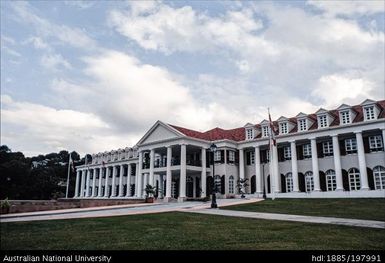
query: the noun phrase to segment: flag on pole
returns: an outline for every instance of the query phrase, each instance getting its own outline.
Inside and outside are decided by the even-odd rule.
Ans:
[[[271,117],[270,112],[268,107],[269,123],[269,150],[269,168],[271,176],[270,176],[272,192],[272,200],[276,199],[275,198],[275,178],[276,174],[275,173],[274,160],[273,160],[275,156],[274,157],[274,152],[276,145],[275,130]]]
[[[270,143],[275,146],[276,146],[276,142],[275,133],[276,133],[271,117],[270,112],[268,107],[269,122],[270,134],[270,141],[271,139]]]

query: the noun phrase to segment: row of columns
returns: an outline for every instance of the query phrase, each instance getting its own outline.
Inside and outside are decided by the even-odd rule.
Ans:
[[[369,190],[368,179],[366,167],[367,167],[366,163],[362,132],[359,131],[355,133],[357,144],[357,151],[359,168],[360,172],[361,188],[363,190]],[[341,164],[341,159],[338,135],[332,135],[334,168],[336,175],[337,191],[342,191],[343,189],[342,169]],[[316,138],[310,138],[311,143],[312,159],[311,158],[314,183],[314,191],[321,191],[320,185],[319,172],[318,155],[317,151]],[[293,192],[299,192],[298,169],[297,159],[296,142],[294,141],[290,141],[291,157],[291,164],[293,179]],[[256,189],[257,193],[262,193],[263,189],[262,188],[261,165],[260,160],[260,147],[255,145],[255,164],[257,187]],[[273,146],[273,164],[275,173],[273,173],[273,178],[276,192],[281,192],[280,183],[280,175],[278,168],[277,147]],[[240,170],[239,172],[240,178],[244,178],[244,164],[243,149],[241,149],[239,154]],[[385,137],[385,130],[383,130],[383,140]],[[385,146],[385,139],[384,144]]]
[[[120,165],[118,166],[111,166],[96,168],[78,170],[76,174],[75,189],[75,193],[74,198],[83,197],[108,197],[110,193],[108,192],[109,186],[109,178],[112,167],[111,193],[111,197],[123,197],[123,189],[124,181],[123,183],[124,165]],[[126,186],[127,184],[127,189],[125,197],[131,196],[131,187],[130,189],[131,182],[132,164],[128,164],[127,177]],[[117,170],[120,169],[120,175],[118,184],[119,188],[119,193],[116,193],[116,184]],[[96,192],[96,180],[97,171],[99,171],[98,188],[98,192]],[[104,196],[102,190],[102,180],[103,174],[105,174],[104,189]],[[93,174],[92,184],[90,192],[90,177],[91,173]],[[80,189],[78,188],[80,183]]]
[[[143,152],[139,152],[139,168],[138,175],[139,175],[136,179],[136,197],[140,198],[143,197],[143,188],[145,187],[144,183],[148,183],[153,186],[154,184],[154,159],[155,153],[154,149],[150,149],[150,163],[149,172],[142,175]],[[181,144],[180,155],[180,187],[179,198],[186,199],[186,177],[187,173],[186,156],[186,144]],[[166,179],[166,193],[165,198],[166,200],[171,199],[172,177],[171,163],[172,157],[172,146],[167,146]],[[206,197],[206,175],[207,171],[206,164],[206,149],[202,147],[201,152],[201,187],[202,191],[201,193],[201,197]]]

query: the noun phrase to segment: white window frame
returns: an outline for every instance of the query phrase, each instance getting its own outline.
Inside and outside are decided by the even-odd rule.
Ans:
[[[284,154],[284,159],[287,160],[291,160],[291,148],[290,146],[286,146],[283,148]]]
[[[322,145],[323,155],[326,156],[332,156],[333,154],[333,146],[332,141],[325,141],[327,142],[323,142]]]
[[[269,126],[262,126],[262,137],[269,137],[269,133],[270,135],[269,130]]]
[[[356,168],[352,168],[348,171],[349,187],[350,191],[353,191],[360,190],[361,186],[360,177],[360,171]]]
[[[373,173],[375,184],[375,189],[378,190],[384,190],[385,188],[385,168],[382,166],[377,166],[373,168]]]
[[[308,127],[307,123],[307,119],[302,119],[298,120],[298,125],[299,129],[297,130],[302,131],[307,131]]]
[[[353,154],[357,153],[357,143],[356,138],[347,138],[349,139],[345,139],[345,149],[347,154]]]
[[[230,150],[229,153],[229,162],[235,162],[235,151]]]
[[[334,170],[330,169],[331,170],[327,170],[325,174],[326,176],[327,191],[335,191],[337,188],[336,175]]]
[[[250,151],[250,156],[249,154],[250,158],[250,164],[255,164],[255,152],[254,151]]]
[[[293,177],[291,172],[287,173],[285,177],[286,187],[286,192],[293,192]]]
[[[288,132],[288,123],[286,122],[281,123],[279,124],[280,134],[287,134]]]
[[[340,112],[341,120],[341,124],[350,124],[351,122],[351,117],[350,110],[345,110]]]
[[[376,119],[374,106],[366,106],[368,107],[364,107],[364,116],[366,121],[368,120],[372,120]]]
[[[382,137],[381,135],[375,135],[373,136],[369,136],[369,143],[370,151],[374,152],[377,151],[381,151],[383,150],[383,146]]]
[[[319,128],[324,128],[329,126],[328,123],[328,116],[325,114],[321,115],[319,115],[318,118]]]
[[[234,186],[234,177],[231,175],[229,178],[229,194],[233,194],[235,193]]]
[[[305,159],[310,158],[312,157],[311,150],[311,144],[304,144],[303,147],[303,156]]]
[[[252,128],[247,128],[246,131],[246,140],[250,140],[254,139],[254,129]]]
[[[214,161],[221,161],[221,152],[222,151],[218,150],[214,152]]]
[[[305,173],[305,190],[306,192],[310,192],[314,191],[314,180],[313,173],[310,171],[309,171]]]

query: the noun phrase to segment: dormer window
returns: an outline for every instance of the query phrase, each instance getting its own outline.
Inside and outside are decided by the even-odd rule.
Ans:
[[[282,123],[280,123],[279,126],[279,130],[280,134],[287,134],[288,132],[288,123],[286,122]]]
[[[269,127],[267,126],[263,126],[262,129],[262,137],[269,137]]]
[[[254,130],[253,128],[250,128],[246,129],[246,138],[247,140],[251,140],[254,139]]]
[[[298,121],[299,131],[306,131],[308,127],[307,126],[307,121],[306,119],[302,119]]]
[[[349,110],[344,110],[346,111],[341,111],[340,114],[341,120],[341,124],[347,124],[351,123],[350,112]]]
[[[326,114],[322,115],[319,115],[318,118],[318,128],[323,128],[328,127],[328,123],[327,116]]]
[[[369,106],[364,108],[364,116],[365,120],[372,120],[376,119],[374,106]]]

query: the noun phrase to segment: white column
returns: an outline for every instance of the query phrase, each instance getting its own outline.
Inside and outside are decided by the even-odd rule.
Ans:
[[[278,164],[278,158],[277,145],[273,146],[273,164],[274,170],[273,168],[274,173],[272,174],[274,174],[273,179],[274,177],[274,186],[275,192],[281,192],[281,185],[280,174]]]
[[[202,171],[201,172],[201,196],[202,198],[206,197],[206,183],[207,175],[206,158],[206,150],[207,149],[203,148],[201,150]]]
[[[333,154],[335,170],[336,178],[336,182],[337,186],[336,190],[339,191],[343,191],[343,184],[342,171],[341,164],[340,151],[339,144],[338,135],[332,135],[333,149]]]
[[[85,197],[89,197],[90,195],[89,191],[90,183],[90,170],[86,170],[86,188]]]
[[[356,132],[357,147],[358,153],[358,159],[360,172],[361,186],[361,190],[369,190],[368,179],[367,172],[367,168],[366,164],[364,147],[362,135],[362,132]]]
[[[81,182],[80,193],[80,197],[84,197],[85,180],[85,170],[81,170]]]
[[[312,166],[314,182],[314,191],[321,191],[320,186],[319,170],[318,159],[317,147],[316,142],[316,138],[311,138],[311,144],[312,162]]]
[[[240,179],[244,179],[245,175],[244,177],[244,151],[245,150],[241,149],[239,151],[239,177]],[[213,178],[215,178],[215,175],[213,175]]]
[[[92,171],[93,176],[92,187],[92,192],[91,197],[94,197],[95,196],[96,184],[96,169],[95,167]]]
[[[180,161],[181,159],[180,168],[180,193],[179,198],[185,198],[186,196],[186,146],[185,144],[181,144],[181,152]]]
[[[122,197],[123,197],[123,181],[124,169],[124,165],[120,165],[120,170],[119,185],[119,195],[117,196]]]
[[[130,197],[132,195],[131,190],[131,178],[132,168],[132,164],[128,164],[127,173],[127,178],[126,187],[127,185],[126,197]]]
[[[256,192],[259,194],[261,194],[263,190],[262,188],[261,171],[260,154],[260,148],[259,146],[255,146],[255,153],[254,158],[255,156],[255,161],[256,179]]]
[[[102,197],[102,179],[103,171],[103,167],[102,167],[100,168],[99,169],[99,175],[98,190],[98,197]]]
[[[143,158],[143,154],[144,153],[140,152],[138,154],[138,173],[136,175],[136,188],[135,195],[136,197],[140,197],[142,196],[141,194],[142,192],[140,188],[141,186],[141,178],[142,172]]]
[[[117,168],[118,167],[114,166],[112,168],[113,172],[112,179],[111,196],[111,197],[115,197],[116,195],[116,188],[115,186],[116,182]]]
[[[171,168],[172,150],[171,146],[168,146],[167,149],[167,157],[166,162],[167,160],[166,168],[166,201],[168,201],[167,199],[170,198],[171,198],[171,193],[172,179]]]
[[[148,173],[145,173],[144,176],[143,189],[147,187],[146,186],[148,183]]]
[[[293,192],[299,192],[298,173],[297,154],[296,149],[296,145],[295,141],[291,141],[290,143],[291,149],[291,163],[292,169],[293,187]]]
[[[79,196],[79,184],[80,170],[77,170],[76,175],[75,191],[74,198],[80,197]]]
[[[104,197],[108,197],[108,190],[109,186],[108,188],[109,175],[111,171],[110,172],[110,167],[107,167],[105,173],[106,171],[105,184],[105,190]]]
[[[150,168],[149,177],[149,184],[153,186],[154,186],[154,153],[155,155],[154,149],[151,149],[150,154],[150,166],[149,170]]]

